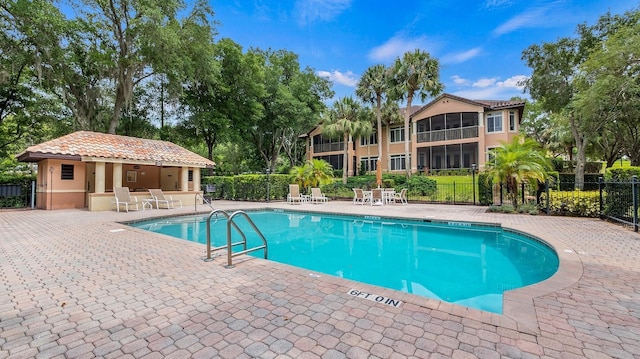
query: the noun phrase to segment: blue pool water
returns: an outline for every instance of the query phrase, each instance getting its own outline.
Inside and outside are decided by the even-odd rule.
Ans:
[[[548,246],[534,239],[505,230],[500,227],[459,222],[432,222],[368,216],[360,217],[300,212],[278,211],[247,212],[268,240],[268,259],[322,273],[341,277],[492,312],[502,313],[502,292],[542,281],[555,273],[559,263],[556,253]],[[206,215],[165,218],[130,224],[136,227],[200,243],[206,243]],[[226,219],[212,219],[212,246],[219,246],[226,243]],[[236,222],[248,237],[249,247],[260,245],[261,241],[244,218],[237,217]],[[257,257],[264,256],[261,250],[251,254]],[[235,233],[234,242],[241,238]]]

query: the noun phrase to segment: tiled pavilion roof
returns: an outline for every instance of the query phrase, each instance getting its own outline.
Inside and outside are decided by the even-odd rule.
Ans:
[[[58,158],[83,161],[94,161],[99,160],[148,164],[155,164],[160,161],[165,165],[201,167],[215,166],[214,162],[168,141],[154,140],[86,131],[78,131],[28,148],[16,157],[19,161],[28,162],[34,162],[49,158]]]

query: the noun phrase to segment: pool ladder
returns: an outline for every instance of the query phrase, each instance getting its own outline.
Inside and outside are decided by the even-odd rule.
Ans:
[[[224,210],[220,209],[216,209],[208,215],[206,226],[207,240],[206,239],[207,255],[204,261],[212,261],[211,253],[220,250],[227,249],[227,264],[226,268],[233,268],[232,258],[236,256],[248,253],[262,249],[264,249],[264,258],[267,259],[267,240],[251,219],[246,212],[239,210],[230,214]],[[227,244],[217,247],[211,247],[211,219],[215,214],[217,219],[217,214],[222,214],[227,220]],[[243,216],[253,228],[255,232],[259,235],[263,243],[262,245],[253,248],[247,249],[247,240],[244,233],[233,220],[237,216]],[[242,240],[238,242],[232,243],[231,232],[232,225],[241,236]],[[232,252],[232,248],[239,245],[243,245],[243,251]]]

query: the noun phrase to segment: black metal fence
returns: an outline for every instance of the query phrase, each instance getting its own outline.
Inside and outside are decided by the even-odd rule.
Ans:
[[[0,184],[0,209],[7,208],[35,208],[35,181],[31,181],[30,185],[20,184]]]
[[[605,181],[601,178],[599,185],[599,192],[600,214],[601,218],[615,221],[632,226],[635,232],[638,232],[639,227],[638,218],[639,212],[638,208],[639,204],[639,184],[637,176],[633,176],[630,181]]]

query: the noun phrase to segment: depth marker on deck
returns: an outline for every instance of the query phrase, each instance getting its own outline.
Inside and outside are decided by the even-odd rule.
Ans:
[[[383,296],[365,292],[356,289],[352,289],[347,292],[350,295],[370,300],[379,303],[385,304],[394,307],[400,307],[402,301],[389,298]]]

